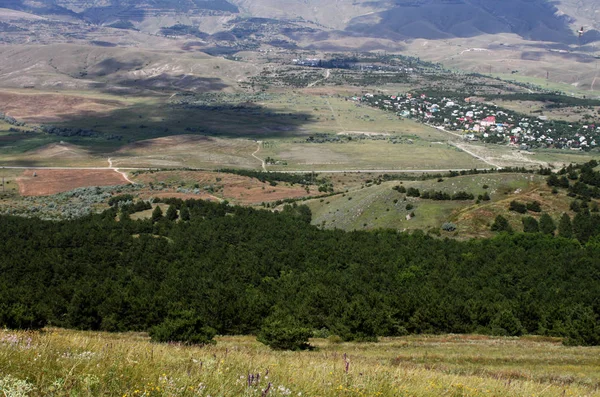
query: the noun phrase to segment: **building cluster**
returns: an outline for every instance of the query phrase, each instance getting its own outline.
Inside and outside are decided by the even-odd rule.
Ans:
[[[510,110],[501,108],[493,104],[465,98],[430,97],[424,94],[375,95],[367,93],[361,97],[353,97],[352,100],[362,102],[381,109],[395,112],[400,117],[413,119],[443,129],[462,133],[465,140],[479,140],[496,143],[504,143],[526,147],[536,147],[565,148],[587,150],[597,147],[600,142],[600,126],[554,120],[549,120],[544,116],[533,117],[520,114]]]

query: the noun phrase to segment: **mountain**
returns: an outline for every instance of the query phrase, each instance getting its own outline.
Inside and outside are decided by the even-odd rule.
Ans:
[[[0,0],[0,44],[18,46],[70,44],[61,51],[70,51],[81,46],[175,52],[175,64],[188,63],[186,55],[203,53],[220,57],[251,51],[276,49],[286,51],[307,50],[321,52],[360,51],[380,51],[399,52],[467,71],[510,75],[519,74],[543,80],[550,76],[551,80],[586,90],[595,90],[600,79],[597,66],[600,55],[597,45],[600,40],[600,2],[596,0],[339,0],[332,1],[311,0]],[[131,79],[120,72],[109,74],[116,79],[109,80],[107,76],[94,76],[94,83],[122,85]],[[86,78],[59,71],[59,84],[74,85],[88,84]],[[10,70],[17,72],[19,63],[28,64],[29,58],[13,61]],[[54,70],[49,59],[39,59],[52,74]],[[182,79],[176,66],[168,78]],[[41,79],[28,77],[32,85],[44,84]],[[118,53],[117,59],[126,59],[130,52]],[[151,67],[149,75],[154,76],[159,67]],[[86,59],[73,55],[78,62]],[[583,35],[577,34],[583,25]],[[21,57],[29,52],[19,52]]]
[[[238,18],[263,18],[300,21],[312,24],[324,31],[344,32],[350,35],[401,40],[421,38],[428,39],[468,38],[485,34],[511,33],[527,40],[572,44],[577,42],[578,23],[587,24],[583,38],[586,42],[600,39],[598,16],[599,6],[595,0],[580,0],[575,3],[570,0],[555,1],[541,0],[388,0],[375,1],[359,0],[339,0],[332,2],[316,0],[38,0],[2,0],[0,7],[28,12],[37,15],[51,15],[78,19],[97,25],[130,27],[151,33],[179,24],[198,27],[200,31],[212,33],[231,28],[230,22]]]

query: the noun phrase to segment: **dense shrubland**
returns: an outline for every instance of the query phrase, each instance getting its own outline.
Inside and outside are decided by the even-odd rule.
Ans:
[[[408,234],[395,231],[353,232],[322,230],[310,225],[310,210],[304,206],[288,206],[280,213],[195,200],[166,199],[171,211],[146,220],[133,221],[119,212],[129,200],[125,195],[107,211],[73,220],[49,221],[8,216],[0,216],[0,325],[12,328],[35,328],[51,325],[70,328],[115,331],[149,331],[160,340],[185,340],[207,343],[213,334],[256,334],[273,337],[282,343],[299,336],[300,348],[307,329],[325,331],[346,340],[372,340],[378,336],[414,333],[480,333],[500,335],[538,334],[565,337],[568,343],[600,344],[598,317],[600,313],[600,225],[584,236],[587,243],[543,233],[501,234],[493,239],[462,241],[434,238],[419,232]],[[274,324],[287,324],[280,334],[274,333]]]

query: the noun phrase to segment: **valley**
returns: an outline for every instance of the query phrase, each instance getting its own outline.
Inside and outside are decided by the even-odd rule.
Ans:
[[[600,9],[595,0],[402,0],[325,2],[316,0],[10,0],[0,3],[0,363],[0,396],[263,396],[598,396],[600,203]]]

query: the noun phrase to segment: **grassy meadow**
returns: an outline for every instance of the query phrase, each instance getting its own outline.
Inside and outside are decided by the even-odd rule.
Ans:
[[[386,140],[374,140],[366,139],[342,143],[301,143],[287,140],[269,141],[261,151],[260,155],[264,158],[268,156],[279,161],[284,161],[288,165],[278,165],[268,166],[269,170],[286,170],[286,169],[311,171],[328,170],[437,170],[488,168],[489,165],[454,147],[445,143],[433,143],[417,139],[413,140],[411,144],[405,143],[394,144]]]
[[[312,339],[315,350],[303,352],[274,352],[251,337],[218,337],[216,346],[201,347],[151,343],[145,333],[114,334],[48,329],[40,333],[0,331],[0,390],[7,396],[207,396],[216,397],[249,396],[472,396],[600,396],[600,350],[596,347],[564,347],[558,339],[534,337],[515,338],[468,335],[411,336],[398,338],[382,338],[379,343],[338,343],[331,339]],[[261,376],[249,382],[249,374]]]
[[[338,189],[343,189],[346,193],[321,199],[314,199],[306,202],[313,212],[313,224],[328,228],[338,228],[346,230],[363,230],[383,228],[402,230],[438,230],[445,222],[454,222],[457,226],[456,232],[441,232],[445,235],[463,237],[491,237],[490,225],[498,214],[505,216],[515,230],[522,230],[521,214],[508,211],[510,201],[532,202],[537,201],[541,203],[542,211],[550,214],[557,224],[560,216],[564,211],[574,216],[569,207],[570,199],[563,190],[553,195],[543,176],[532,174],[521,174],[499,173],[462,176],[440,180],[434,179],[423,181],[392,181],[379,184],[369,183],[367,179],[340,182],[336,183]],[[461,201],[438,201],[407,196],[392,189],[401,184],[407,188],[413,187],[423,191],[441,191],[451,195],[460,191],[471,193],[476,197],[487,192],[492,200],[476,204],[475,200]],[[529,213],[525,214],[539,219],[540,213]],[[405,217],[414,212],[415,217],[409,220]],[[338,179],[334,175],[333,182]]]

